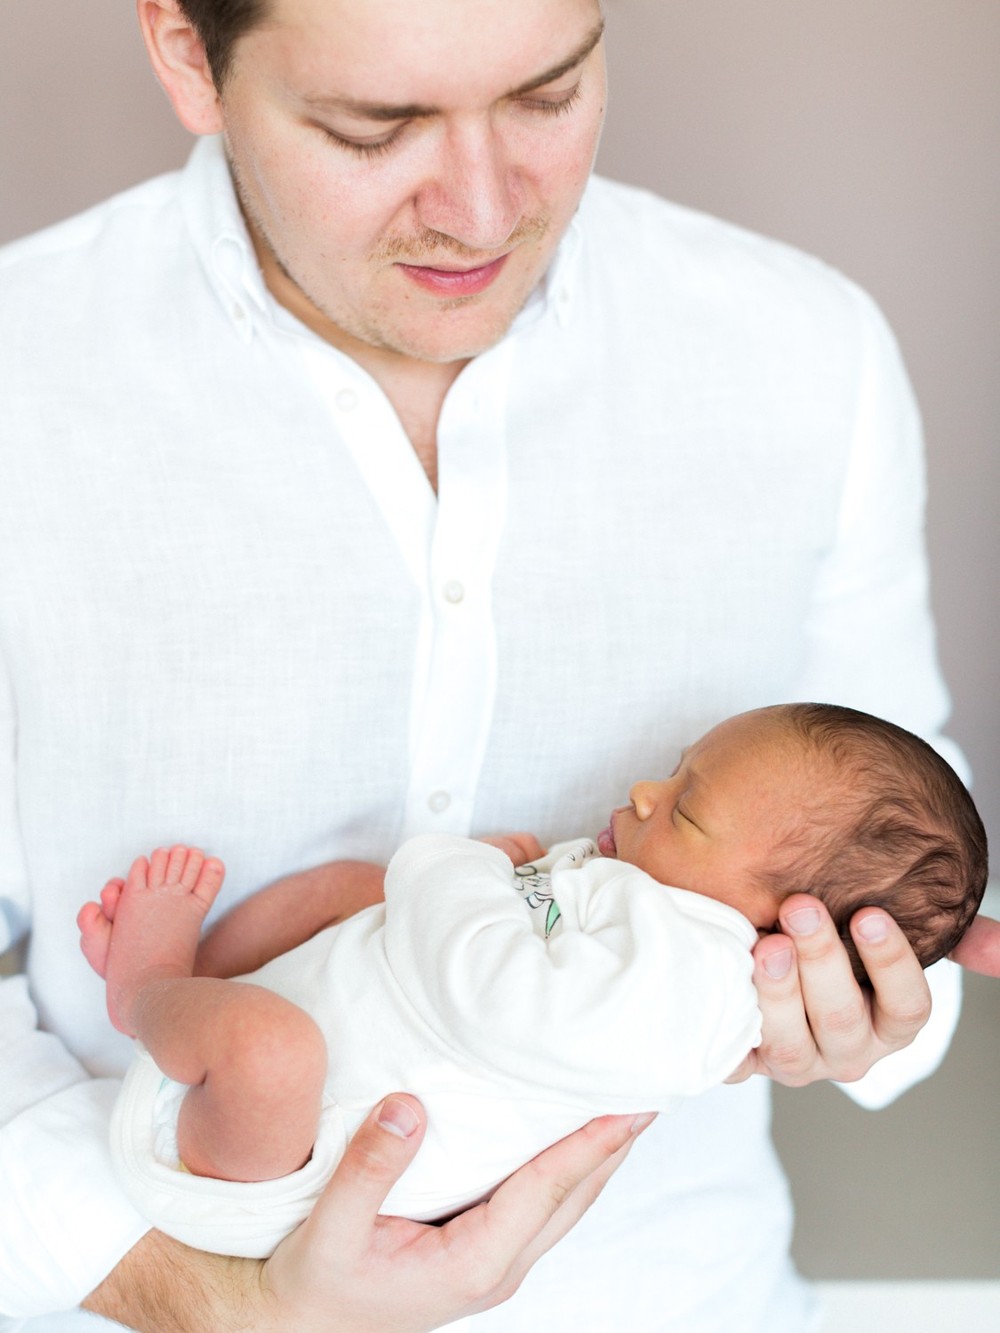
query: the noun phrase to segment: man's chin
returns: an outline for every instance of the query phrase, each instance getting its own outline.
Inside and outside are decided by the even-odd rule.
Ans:
[[[502,275],[498,287],[489,292],[443,298],[416,294],[416,299],[408,302],[409,312],[397,305],[395,311],[387,302],[383,312],[385,319],[381,330],[385,346],[413,359],[439,365],[468,361],[490,350],[505,338],[535,288],[540,274]]]
[[[495,347],[507,334],[516,317],[516,312],[505,319],[492,321],[485,327],[431,331],[424,329],[412,332],[400,331],[394,336],[386,337],[381,344],[383,350],[393,352],[408,359],[438,365],[467,362]]]

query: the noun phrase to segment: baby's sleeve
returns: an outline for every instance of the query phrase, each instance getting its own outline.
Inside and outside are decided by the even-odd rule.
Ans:
[[[528,907],[514,887],[511,862],[497,849],[462,839],[432,836],[408,842],[391,864],[386,879],[386,955],[394,975],[411,1004],[463,1058],[502,1075],[528,1080],[574,1097],[608,1091],[608,1110],[669,1107],[679,1095],[694,1095],[726,1078],[759,1040],[760,1018],[751,979],[754,930],[739,914],[708,899],[666,888],[632,867],[600,857],[579,868],[553,874],[552,889],[562,917],[548,939],[533,928]]]

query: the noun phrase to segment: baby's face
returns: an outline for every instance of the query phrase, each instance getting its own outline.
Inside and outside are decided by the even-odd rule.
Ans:
[[[779,902],[774,894],[754,882],[753,872],[770,867],[778,844],[802,826],[804,813],[820,795],[818,776],[802,745],[771,710],[759,710],[728,719],[685,750],[673,775],[662,781],[639,781],[630,790],[630,804],[613,812],[609,826],[597,839],[601,852],[641,868],[660,882],[704,894],[739,909],[760,930],[774,926]]]

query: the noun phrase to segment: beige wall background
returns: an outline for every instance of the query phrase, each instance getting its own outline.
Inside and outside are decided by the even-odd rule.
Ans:
[[[612,97],[600,169],[810,250],[870,289],[896,328],[922,405],[927,430],[930,480],[929,531],[941,652],[955,703],[952,731],[973,762],[977,797],[995,843],[1000,847],[1000,713],[995,706],[1000,620],[997,615],[1000,388],[1000,169],[1000,3],[983,0],[607,0]],[[778,1096],[775,1130],[799,1203],[798,1257],[805,1271],[820,1277],[1000,1277],[1000,1061],[1000,987],[973,979],[958,1041],[941,1075],[877,1117],[857,1111],[831,1087]],[[148,71],[129,0],[0,0],[0,241],[21,235],[184,160],[188,144]]]

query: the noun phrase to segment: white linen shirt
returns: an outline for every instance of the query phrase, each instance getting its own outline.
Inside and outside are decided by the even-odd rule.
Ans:
[[[20,1318],[73,1307],[143,1232],[112,1180],[106,1122],[131,1046],[106,1023],[102,985],[79,956],[74,914],[107,878],[154,845],[184,839],[223,856],[229,871],[221,909],[282,874],[338,856],[387,860],[403,837],[422,831],[472,834],[529,827],[545,842],[601,826],[637,775],[669,773],[680,747],[728,714],[793,698],[831,699],[883,714],[936,741],[947,712],[927,604],[920,427],[894,342],[870,302],[844,279],[790,249],[627,188],[595,179],[550,271],[504,340],[461,372],[442,410],[436,498],[382,392],[356,364],[312,335],[269,297],[254,261],[218,142],[203,142],[185,171],[155,180],[0,254],[0,946],[32,931],[26,976],[0,986],[0,1312]],[[535,1269],[514,1302],[475,1321],[477,1330],[726,1330],[805,1321],[806,1301],[788,1266],[789,1205],[767,1132],[768,1086],[760,1079],[710,1093],[652,1129],[582,1225]],[[955,1019],[956,971],[943,969],[933,1027],[913,1048],[879,1065],[857,1095],[877,1103],[935,1065]]]

